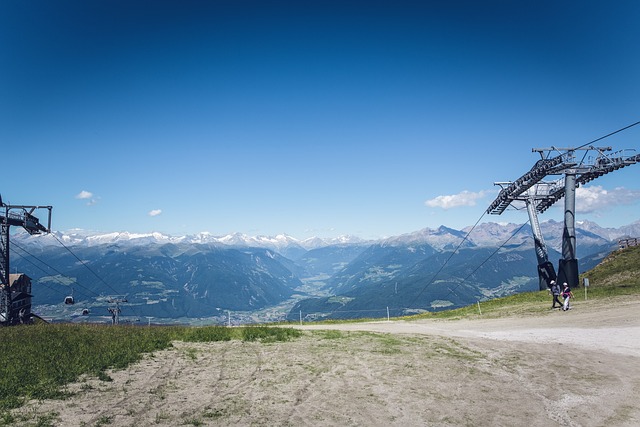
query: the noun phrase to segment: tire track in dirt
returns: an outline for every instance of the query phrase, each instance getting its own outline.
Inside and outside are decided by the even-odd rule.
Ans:
[[[388,413],[381,418],[379,410],[369,410],[373,407],[382,408],[386,402],[388,389],[385,377],[384,356],[377,347],[378,339],[373,336],[357,333],[353,334],[347,333],[335,339],[324,340],[326,349],[331,355],[340,355],[329,363],[321,351],[317,357],[310,358],[307,353],[305,363],[315,367],[325,368],[310,375],[306,374],[303,387],[298,388],[295,394],[296,399],[285,418],[289,425],[313,425],[320,419],[330,425],[354,425],[354,419],[360,425],[380,425],[383,419],[392,419],[397,416],[396,408],[387,409]],[[371,363],[371,355],[381,363]],[[335,400],[328,400],[328,396],[335,396]],[[323,338],[315,338],[321,342]]]
[[[182,395],[181,411],[173,416],[182,422],[201,423],[203,417],[212,419],[225,418],[235,411],[233,406],[230,410],[227,404],[234,405],[234,401],[238,396],[242,396],[242,401],[250,403],[253,399],[253,385],[260,377],[264,364],[264,356],[259,344],[239,342],[228,342],[224,343],[180,343],[186,349],[195,349],[196,353],[193,359],[188,362],[191,367],[189,374],[178,383],[178,389],[175,394],[175,399]],[[217,374],[212,376],[204,375],[206,369],[213,367],[217,370]],[[248,408],[237,408],[242,413],[248,412]],[[194,396],[194,388],[198,395]]]
[[[145,364],[136,372],[132,375],[130,370],[111,373],[111,376],[115,376],[114,383],[126,390],[128,384],[143,377],[142,383],[136,386],[136,390],[132,392],[126,391],[125,396],[105,406],[104,400],[101,404],[101,410],[85,422],[89,425],[94,425],[99,422],[116,417],[127,416],[146,413],[152,408],[155,402],[162,399],[162,395],[172,377],[178,375],[183,368],[179,364],[179,357],[169,357],[167,353],[159,357],[147,356]],[[148,375],[147,370],[156,363],[160,365],[153,368],[152,374]],[[163,350],[169,353],[176,353],[175,349]],[[139,417],[135,416],[133,421],[137,421]]]
[[[286,414],[282,416],[286,420],[285,424],[290,425],[295,425],[303,423],[307,421],[299,410],[300,407],[305,405],[309,401],[312,389],[314,389],[319,377],[323,373],[319,370],[315,371],[310,370],[310,364],[306,357],[302,357],[296,352],[289,355],[289,359],[286,364],[291,373],[298,378],[302,378],[302,381],[297,381],[297,384],[286,384],[288,392],[293,398],[287,405]],[[280,377],[279,382],[285,382]],[[277,384],[282,387],[285,384]],[[289,389],[292,385],[293,389]]]
[[[55,425],[78,426],[109,425],[114,426],[171,426],[201,422],[204,413],[214,420],[217,416],[226,417],[224,405],[218,415],[216,411],[226,399],[233,399],[241,393],[248,402],[253,398],[253,384],[263,370],[264,358],[260,344],[233,341],[222,343],[194,343],[174,342],[172,348],[146,355],[143,360],[121,371],[108,372],[113,381],[105,382],[93,377],[68,386],[74,393],[73,406],[59,400],[45,401],[33,401],[21,411],[31,414],[31,419],[47,414],[58,413]],[[212,368],[216,371],[216,375],[210,375]],[[32,425],[28,421],[23,425]]]

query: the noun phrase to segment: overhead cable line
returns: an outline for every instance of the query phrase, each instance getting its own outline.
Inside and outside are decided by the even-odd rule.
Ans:
[[[431,279],[416,296],[414,300],[417,302],[419,298],[425,291],[435,280],[436,278],[442,271],[449,262],[451,258],[455,255],[458,250],[462,245],[468,238],[471,233],[476,227],[480,222],[486,213],[487,212],[483,212],[483,213],[473,226],[467,233],[463,239],[460,242],[457,247],[453,250],[451,254],[437,272],[433,275]]]
[[[118,292],[91,268],[89,266],[86,262],[82,260],[68,247],[53,233],[52,234],[57,241],[75,258],[100,281],[116,294],[118,294]]]
[[[445,299],[452,293],[460,286],[464,283],[477,271],[497,253],[516,235],[530,222],[528,221],[521,225],[518,229],[514,231],[510,237],[504,242],[481,263],[469,274],[459,283],[452,289],[450,289],[449,293],[444,297]]]
[[[48,272],[43,269],[43,268],[27,258],[24,255],[20,254],[20,255],[25,261],[29,263],[36,268],[40,270],[46,274],[48,274]],[[58,289],[56,289],[52,287],[45,283],[40,283],[40,285],[54,292],[60,293],[61,294],[66,295],[66,292],[62,292]],[[59,284],[66,286],[68,286],[56,277],[55,280],[59,282]],[[16,247],[13,249],[18,249],[22,250],[22,248]],[[11,244],[14,245],[13,241]]]
[[[487,262],[514,237],[530,222],[527,221],[514,231],[508,239],[507,239],[481,263],[457,285],[453,289],[449,289],[449,293],[445,297],[445,299],[452,293]],[[452,257],[456,254],[458,250],[471,233],[477,226],[484,216],[484,212],[483,214],[465,236],[456,248],[441,267],[434,275],[430,281],[421,291],[416,297],[415,300],[417,300],[427,288],[427,287],[431,285],[439,274],[446,266]],[[381,310],[333,310],[328,314],[340,313],[378,311]],[[393,307],[389,307],[389,309],[398,310],[404,310],[404,308]],[[410,309],[413,307],[409,307],[405,309]]]
[[[92,269],[87,264],[86,262],[82,260],[67,246],[53,233],[52,234],[55,239],[88,270],[114,293],[114,295],[122,295],[110,285]],[[133,305],[129,307],[134,313],[136,317],[141,317]],[[120,302],[124,302],[127,300],[115,298],[116,304]]]
[[[99,297],[100,294],[89,288],[79,283],[76,279],[69,276],[61,272],[54,267],[44,261],[36,256],[14,241],[11,241],[11,245],[27,254],[40,262],[53,271],[59,275],[67,278],[73,281],[74,285],[82,288],[94,294]],[[49,272],[45,270],[40,266],[35,263],[23,255],[22,256],[23,259],[46,274],[49,274]],[[54,276],[55,280],[59,282],[62,286],[67,286],[67,284],[63,283],[59,278]],[[89,298],[89,295],[83,294],[88,298]],[[53,290],[52,288],[48,287],[49,289]],[[42,283],[42,285],[47,286]]]
[[[597,138],[578,147],[578,149],[592,144],[598,141],[602,140],[611,136],[618,133],[640,124],[640,121],[636,121],[638,122],[633,123],[615,131],[601,137]]]

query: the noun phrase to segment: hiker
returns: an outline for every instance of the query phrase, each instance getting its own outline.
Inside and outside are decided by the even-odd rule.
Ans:
[[[563,312],[571,309],[570,303],[570,299],[573,298],[573,294],[568,284],[566,282],[563,284],[563,288],[562,295],[564,299],[564,303],[562,307]]]
[[[563,307],[563,303],[559,300],[559,297],[561,293],[560,285],[554,280],[550,281],[551,287],[551,292],[553,296],[552,305],[552,309],[558,308],[562,308]],[[557,302],[557,306],[556,308],[556,304]]]

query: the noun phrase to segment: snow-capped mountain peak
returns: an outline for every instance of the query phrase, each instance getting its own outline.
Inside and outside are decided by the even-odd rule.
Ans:
[[[17,229],[14,234],[18,240],[24,240],[42,246],[59,245],[62,241],[65,245],[94,246],[109,244],[124,246],[150,244],[198,244],[264,248],[283,254],[295,255],[314,249],[333,245],[366,244],[378,243],[390,246],[428,244],[438,249],[452,248],[463,242],[465,246],[496,246],[508,241],[512,244],[519,244],[532,237],[530,226],[521,224],[489,222],[457,230],[442,226],[435,229],[427,228],[377,241],[366,241],[355,236],[346,235],[330,238],[313,237],[300,240],[284,233],[273,236],[258,235],[254,236],[238,232],[225,235],[216,236],[207,231],[191,235],[174,236],[159,232],[142,233],[122,232],[99,233],[87,230],[72,229],[65,232],[55,231],[49,234],[31,236],[23,230]],[[605,228],[589,221],[580,221],[575,224],[582,239],[602,239],[613,242],[619,238],[640,236],[640,221],[618,228]],[[561,248],[563,223],[552,220],[541,222],[541,228],[548,246],[557,249]]]

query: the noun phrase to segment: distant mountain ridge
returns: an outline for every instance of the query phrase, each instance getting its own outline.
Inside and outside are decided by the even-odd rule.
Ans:
[[[531,231],[529,225],[485,223],[459,230],[446,227],[429,228],[370,242],[351,236],[328,239],[314,238],[299,240],[285,234],[274,236],[250,236],[241,233],[219,236],[203,233],[187,236],[172,236],[160,233],[93,233],[80,230],[37,236],[16,232],[11,241],[17,245],[13,253],[11,267],[27,273],[34,279],[34,304],[59,316],[70,316],[75,308],[63,306],[61,296],[75,291],[77,298],[94,313],[104,315],[106,308],[104,297],[110,294],[128,295],[130,309],[137,315],[171,319],[209,318],[221,320],[227,311],[243,311],[254,322],[253,312],[269,312],[259,320],[281,320],[285,315],[292,319],[304,312],[314,316],[357,317],[374,307],[394,307],[400,315],[411,309],[439,309],[467,304],[484,298],[535,289],[537,273]],[[581,268],[589,268],[617,247],[618,238],[640,236],[640,221],[617,229],[605,228],[584,220],[576,224],[577,245]],[[541,225],[552,263],[557,264],[562,246],[563,222],[545,221]],[[59,240],[71,251],[63,249]],[[50,267],[40,266],[39,260]]]
[[[181,244],[219,244],[240,247],[256,247],[270,249],[282,253],[294,248],[300,248],[306,251],[328,246],[346,244],[362,244],[382,242],[388,245],[398,245],[416,243],[427,243],[438,249],[446,249],[458,244],[466,237],[465,245],[470,246],[494,246],[503,242],[510,238],[514,242],[520,242],[530,234],[530,228],[524,224],[486,222],[478,225],[472,230],[471,226],[456,230],[442,225],[436,229],[426,228],[404,234],[376,240],[365,240],[356,236],[348,235],[329,238],[314,237],[299,239],[286,234],[271,236],[258,235],[252,236],[242,233],[235,233],[217,236],[207,232],[190,235],[175,236],[158,232],[144,233],[118,232],[100,233],[83,230],[55,231],[55,236],[66,244],[92,246],[106,244],[162,244],[166,243]],[[601,240],[612,241],[625,237],[635,237],[640,235],[640,221],[617,228],[604,228],[591,221],[578,221],[575,228],[584,235]],[[540,223],[547,245],[557,250],[561,250],[563,222],[549,220]],[[56,239],[48,235],[30,236],[19,231],[17,234],[21,240],[27,239],[44,244],[58,245]],[[512,238],[512,234],[522,226],[520,233]]]
[[[409,314],[421,310],[436,310],[461,306],[485,299],[525,291],[538,290],[537,264],[530,227],[520,224],[484,223],[472,229],[456,230],[445,227],[425,229],[377,242],[371,245],[350,263],[327,280],[326,285],[334,296],[307,299],[297,303],[286,318],[292,322],[306,312],[309,319],[370,317],[383,317],[387,313],[396,316]],[[617,239],[640,235],[640,222],[616,229],[606,229],[587,221],[577,224],[576,230],[579,265],[583,271],[593,267],[606,255],[617,248]],[[551,263],[557,266],[562,247],[563,222],[548,221],[541,224]]]
[[[54,237],[47,235],[29,236],[23,232],[15,233],[22,239],[28,239],[43,244],[58,245],[57,238],[66,244],[90,246],[119,243],[132,245],[153,243],[158,244],[170,243],[177,244],[220,244],[229,246],[258,247],[276,250],[285,250],[292,247],[299,247],[306,250],[337,244],[360,244],[366,241],[358,237],[345,235],[331,238],[312,237],[300,240],[286,234],[279,234],[275,236],[265,236],[261,235],[253,236],[242,233],[236,233],[218,236],[206,232],[190,235],[175,236],[158,232],[144,233],[117,232],[101,233],[75,229],[67,231],[53,231]]]

